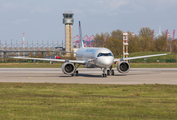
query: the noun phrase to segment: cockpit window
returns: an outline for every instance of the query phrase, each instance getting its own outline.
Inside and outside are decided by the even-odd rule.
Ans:
[[[103,56],[113,56],[113,54],[111,53],[100,53],[96,56],[98,57]]]

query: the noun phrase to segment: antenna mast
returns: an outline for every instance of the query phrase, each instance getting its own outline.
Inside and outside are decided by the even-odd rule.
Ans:
[[[23,48],[25,48],[25,33],[21,33],[23,34]]]

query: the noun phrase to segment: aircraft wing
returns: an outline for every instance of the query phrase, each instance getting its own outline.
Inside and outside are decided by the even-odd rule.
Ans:
[[[129,60],[138,59],[152,57],[159,56],[168,55],[170,53],[163,53],[165,54],[160,54],[148,55],[142,56],[132,57],[124,58],[114,59],[114,62],[121,61]]]
[[[22,57],[14,57],[12,58],[19,59],[23,59],[36,60],[49,61],[63,62],[68,62],[81,64],[85,64],[86,62],[87,61],[75,60],[71,60],[57,59],[52,59],[40,58],[36,58]]]

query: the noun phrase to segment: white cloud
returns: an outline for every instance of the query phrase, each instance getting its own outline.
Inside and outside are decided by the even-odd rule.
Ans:
[[[12,21],[12,24],[16,25],[20,25],[25,23],[29,21],[28,19],[18,19],[14,21]]]
[[[39,13],[44,14],[42,13],[47,13],[51,12],[51,9],[48,7],[43,7],[37,6],[33,8],[30,10],[30,13]]]
[[[85,12],[83,11],[85,10],[77,9],[78,8],[74,9],[71,11],[75,14],[80,15],[84,15]]]
[[[9,3],[4,3],[0,5],[0,8],[1,12],[10,11],[15,10],[13,9],[17,9],[21,6],[14,4],[11,3],[7,2]]]
[[[25,11],[31,13],[39,13],[44,14],[42,13],[47,13],[51,12],[51,8],[49,8],[46,4],[45,6],[39,5],[30,4],[25,2],[17,2],[12,1],[8,2],[2,2],[2,4],[0,4],[0,11],[2,12],[6,12],[21,11],[19,10]]]
[[[86,0],[82,2],[82,5],[78,5],[77,8],[85,12],[89,12],[91,14],[102,14],[113,15],[117,15],[123,13],[145,13],[149,12],[156,13],[164,11],[168,9],[170,9],[170,7],[174,7],[175,5],[177,8],[177,0]]]
[[[122,12],[123,11],[119,9],[124,6],[126,7],[125,5],[129,3],[129,0],[101,0],[97,1],[91,0],[93,1],[85,2],[84,9],[90,13],[93,14],[102,14],[113,15],[118,14]]]
[[[165,11],[171,8],[171,7],[175,7],[176,6],[177,8],[177,0],[142,0],[144,1],[140,0],[136,0],[136,4],[140,7],[144,7],[143,8],[154,13],[157,13]]]
[[[155,3],[154,8],[155,12],[162,12],[167,10],[171,8],[171,7],[175,7],[176,6],[177,8],[177,1],[175,0],[167,0],[169,1],[165,0],[159,0]]]
[[[119,9],[120,7],[124,5],[130,3],[126,0],[114,0],[110,2],[109,5],[110,9],[113,10]]]

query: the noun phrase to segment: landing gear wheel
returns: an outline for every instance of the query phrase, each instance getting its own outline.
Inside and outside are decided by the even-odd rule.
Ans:
[[[110,70],[107,70],[107,74],[109,77],[110,73]]]
[[[111,70],[111,75],[114,75],[114,70]]]
[[[76,76],[78,76],[78,71],[76,71]]]
[[[72,78],[74,75],[75,74],[71,74]]]
[[[106,74],[102,74],[102,77],[107,77],[107,75]]]
[[[114,69],[113,71],[112,66],[110,66],[110,70],[108,71],[110,71],[110,75],[114,75]]]
[[[104,68],[103,71],[102,77],[107,77],[106,73],[105,75],[106,68]]]

